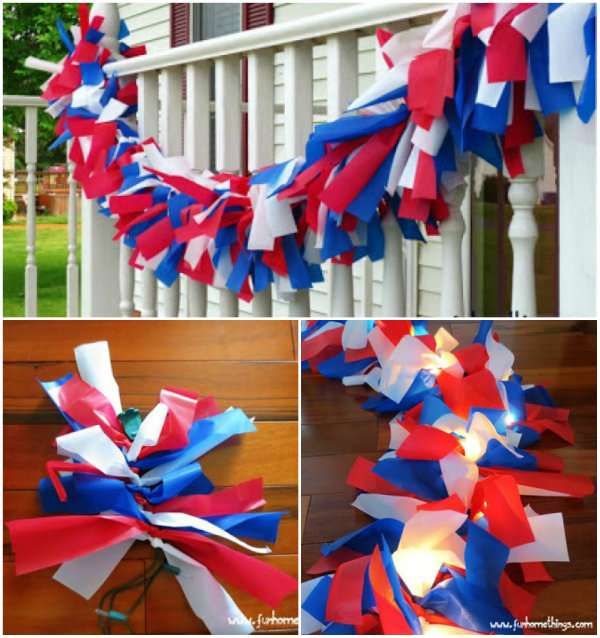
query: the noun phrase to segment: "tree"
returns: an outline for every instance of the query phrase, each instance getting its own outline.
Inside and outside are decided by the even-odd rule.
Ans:
[[[3,94],[32,95],[38,96],[41,92],[40,86],[48,78],[48,74],[25,68],[24,61],[29,55],[52,61],[59,61],[67,53],[59,37],[56,28],[56,19],[61,18],[67,27],[78,22],[77,3],[3,3]],[[38,164],[42,167],[66,161],[64,147],[51,152],[47,150],[55,137],[54,130],[54,120],[40,109],[38,129]],[[5,139],[14,139],[16,144],[17,157],[22,164],[24,149],[24,112],[23,108],[7,107],[4,111],[3,132]]]

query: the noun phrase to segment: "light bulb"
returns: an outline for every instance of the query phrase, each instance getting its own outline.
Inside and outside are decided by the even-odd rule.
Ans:
[[[464,450],[465,456],[467,460],[475,462],[481,457],[483,450],[478,436],[467,432],[464,438],[461,439],[460,442]]]
[[[514,424],[516,422],[516,418],[514,416],[511,412],[508,412],[505,417],[504,419],[506,426],[510,426]]]
[[[440,559],[440,553],[430,549],[398,549],[393,554],[393,561],[397,572],[413,595],[421,597],[428,593],[436,578],[442,563]]]

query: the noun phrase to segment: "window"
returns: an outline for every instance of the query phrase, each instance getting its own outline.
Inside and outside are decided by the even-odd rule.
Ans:
[[[272,24],[274,12],[272,3],[171,3],[171,46],[173,47],[222,36],[241,31]],[[244,112],[242,127],[242,172],[246,172],[247,166],[247,114]],[[211,169],[215,164],[215,154],[214,143],[215,127],[214,114],[211,114],[210,131],[211,140],[210,147]],[[242,99],[247,101],[247,67],[246,60],[242,61]],[[211,79],[210,98],[214,101],[214,68]]]
[[[240,3],[195,3],[191,5],[193,9],[192,16],[192,40],[197,41],[204,40],[241,31],[242,23],[242,12]]]

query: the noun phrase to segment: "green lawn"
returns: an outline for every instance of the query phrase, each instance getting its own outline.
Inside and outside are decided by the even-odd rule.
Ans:
[[[52,216],[40,216],[37,221],[36,257],[38,269],[38,316],[43,317],[66,316],[66,272],[67,250],[67,230],[66,217]],[[23,219],[4,225],[4,269],[3,273],[4,293],[4,317],[24,317],[24,292],[25,244],[25,223]],[[80,250],[78,245],[78,259],[80,259]]]

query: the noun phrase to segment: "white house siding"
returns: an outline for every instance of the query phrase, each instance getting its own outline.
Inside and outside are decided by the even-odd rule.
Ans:
[[[148,52],[152,53],[169,48],[170,44],[170,3],[143,3],[134,2],[130,3],[118,3],[121,18],[125,20],[130,32],[130,36],[126,41],[130,46],[142,44],[147,45]]]
[[[146,43],[150,52],[169,47],[169,3],[124,3],[119,5],[122,17],[126,19],[131,33],[130,44]],[[418,263],[418,292],[417,311],[420,315],[434,316],[439,313],[440,292],[439,287],[441,263],[439,238],[434,238],[426,245],[420,246],[416,252]],[[382,312],[382,288],[383,262],[374,263],[370,269],[362,262],[353,266],[355,305],[355,314],[360,315],[364,313],[365,270],[372,271],[372,315],[380,316]],[[351,6],[355,3],[304,3],[274,2],[274,19],[276,23],[293,20]],[[375,79],[376,57],[374,36],[361,36],[358,41],[359,59],[358,93],[364,91]],[[326,104],[326,48],[323,43],[313,47],[313,93],[315,106],[324,108]],[[326,282],[315,286],[311,293],[311,315],[320,316],[329,314],[329,281],[325,271]],[[278,162],[287,159],[284,143],[284,113],[276,113],[274,117],[274,159]],[[275,56],[275,103],[283,103],[283,84],[284,80],[283,55],[280,51]],[[219,292],[209,287],[208,304],[208,316],[218,316]],[[287,304],[273,299],[273,314],[278,317],[287,315]],[[250,304],[240,303],[240,315],[251,314]],[[411,27],[428,22],[426,17],[411,22]],[[315,115],[314,124],[326,120],[326,115]],[[136,308],[140,301],[139,293],[140,287],[136,285]],[[182,288],[182,301],[185,302],[185,284]],[[162,307],[160,290],[158,308]],[[182,303],[182,313],[185,313],[185,303]]]

